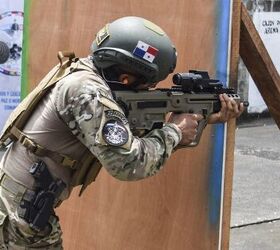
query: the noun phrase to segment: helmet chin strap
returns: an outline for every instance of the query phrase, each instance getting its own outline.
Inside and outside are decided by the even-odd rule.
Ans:
[[[101,74],[103,78],[106,82],[111,84],[111,83],[115,84],[119,84],[123,85],[123,83],[119,81],[109,80],[107,79],[104,73],[103,69],[101,69]]]
[[[141,81],[137,80],[129,85],[124,83],[125,82],[110,80],[106,78],[103,68],[102,70],[101,68],[101,74],[103,78],[112,90],[136,90],[139,85],[144,84]]]
[[[105,75],[103,69],[101,69],[101,73],[102,77],[106,82],[112,91],[121,90],[130,90],[132,89],[128,86],[119,81],[108,80]]]

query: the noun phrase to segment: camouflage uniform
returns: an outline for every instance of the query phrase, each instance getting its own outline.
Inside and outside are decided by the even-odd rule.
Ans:
[[[91,71],[77,71],[59,81],[46,97],[40,103],[24,128],[24,132],[41,145],[59,153],[73,156],[74,159],[80,159],[88,148],[107,171],[113,176],[120,180],[131,181],[142,179],[155,174],[159,171],[181,139],[181,132],[174,124],[165,124],[163,128],[154,130],[142,138],[138,138],[131,133],[127,120],[122,110],[114,100],[110,89],[98,73],[89,57],[80,60],[80,64],[91,69]],[[39,158],[29,152],[20,144],[16,142],[9,147],[1,161],[0,214],[0,244],[4,250],[8,246],[12,249],[30,249],[34,247],[45,249],[62,249],[61,231],[55,215],[51,216],[48,228],[42,232],[37,233],[32,230],[27,223],[17,216],[17,208],[26,189],[34,189],[34,180],[29,171],[30,165]],[[69,168],[60,166],[47,157],[42,157],[53,177],[63,180],[66,184],[66,188],[60,197],[61,201],[67,199],[72,190],[71,181],[73,171]]]

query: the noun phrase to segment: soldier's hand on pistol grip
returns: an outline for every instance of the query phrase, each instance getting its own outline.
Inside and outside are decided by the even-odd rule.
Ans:
[[[203,119],[203,116],[199,114],[191,114],[183,113],[179,114],[171,113],[170,118],[169,116],[168,122],[176,124],[179,129],[181,130],[182,134],[182,139],[179,144],[179,145],[184,146],[186,146],[195,140],[197,134],[198,122]]]

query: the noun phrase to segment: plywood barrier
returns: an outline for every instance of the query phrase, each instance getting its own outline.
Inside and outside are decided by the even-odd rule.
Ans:
[[[173,155],[159,175],[142,181],[126,183],[115,180],[104,170],[81,198],[77,197],[78,190],[74,190],[72,197],[57,210],[63,230],[64,246],[66,250],[86,250],[90,249],[107,250],[145,250],[168,249],[173,250],[198,249],[217,249],[219,242],[221,189],[216,190],[218,197],[212,197],[213,181],[221,182],[221,171],[217,173],[212,169],[214,153],[212,145],[215,141],[215,133],[210,125],[204,133],[201,143],[197,148],[179,150]],[[28,70],[29,88],[32,89],[41,78],[53,65],[57,63],[56,54],[58,50],[74,50],[78,56],[88,56],[90,45],[97,31],[106,23],[120,17],[130,15],[141,16],[155,22],[167,32],[176,46],[179,55],[176,73],[192,69],[199,69],[208,70],[212,75],[215,71],[216,37],[217,1],[209,0],[202,1],[184,0],[155,0],[151,1],[115,0],[108,1],[86,0],[35,0],[29,1],[30,7],[29,13]],[[170,77],[162,84],[168,86],[172,82]]]

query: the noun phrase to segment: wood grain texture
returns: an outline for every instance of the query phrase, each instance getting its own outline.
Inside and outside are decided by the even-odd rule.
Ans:
[[[206,130],[200,144],[197,148],[180,150],[173,155],[164,168],[157,176],[141,181],[129,183],[115,180],[103,169],[95,182],[93,183],[80,199],[77,195],[79,190],[75,189],[70,199],[65,202],[57,211],[59,215],[63,231],[64,246],[66,250],[86,250],[90,249],[99,250],[154,250],[161,249],[178,250],[193,249],[198,250],[217,249],[219,238],[219,225],[209,223],[209,167],[211,159],[211,152],[212,130],[209,125]],[[177,48],[179,56],[176,71],[180,72],[192,69],[209,70],[211,75],[214,71],[215,45],[215,24],[216,6],[215,1],[209,0],[199,1],[185,0],[158,0],[148,1],[118,0],[97,1],[89,0],[32,0],[30,14],[30,44],[29,65],[30,89],[34,87],[41,78],[53,65],[57,63],[56,54],[58,50],[73,50],[79,56],[87,56],[89,52],[89,47],[97,32],[104,24],[122,16],[134,15],[146,18],[160,25],[171,38]],[[167,86],[172,82],[170,77],[161,84]]]
[[[56,55],[58,50],[67,50],[74,51],[80,57],[88,55],[90,46],[95,37],[95,35],[106,23],[110,22],[119,17],[132,15],[144,17],[156,23],[164,29],[176,46],[179,53],[177,71],[185,71],[189,69],[198,68],[208,70],[213,74],[213,60],[215,52],[213,48],[214,27],[215,9],[211,0],[206,0],[193,6],[192,1],[188,0],[165,1],[153,0],[149,4],[144,0],[137,1],[131,0],[109,0],[105,1],[75,0],[49,0],[45,1],[41,0],[31,0],[30,33],[30,63],[29,67],[30,77],[30,87],[33,88],[41,78],[57,61]],[[166,82],[167,86],[171,81],[170,77]],[[208,6],[205,11],[205,6]]]
[[[280,128],[280,113],[279,109],[280,91],[280,77],[257,31],[245,6],[242,5],[241,19],[240,50],[240,54],[259,91],[268,107],[270,113],[274,119],[278,127]]]

